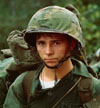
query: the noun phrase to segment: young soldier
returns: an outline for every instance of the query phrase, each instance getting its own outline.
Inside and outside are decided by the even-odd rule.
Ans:
[[[91,75],[90,75],[88,70],[86,64],[85,58],[83,50],[84,46],[82,38],[82,33],[81,29],[80,24],[77,17],[74,13],[67,9],[57,6],[50,6],[40,10],[34,15],[33,16],[29,23],[27,30],[25,34],[25,40],[28,44],[28,45],[31,49],[35,48],[37,56],[39,56],[40,60],[42,63],[41,64],[36,71],[27,72],[18,77],[15,82],[14,82],[10,88],[4,104],[4,108],[21,108],[25,107],[30,108],[85,108],[84,103],[85,103],[92,99],[93,96],[100,94],[100,81],[99,81]],[[76,58],[80,58],[79,60]],[[96,106],[96,108],[100,108],[98,107]],[[91,105],[90,108],[92,108]]]

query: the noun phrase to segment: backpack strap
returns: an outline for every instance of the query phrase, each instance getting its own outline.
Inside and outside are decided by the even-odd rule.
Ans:
[[[52,108],[56,108],[59,103],[72,91],[79,83],[81,81],[82,77],[80,76],[75,84],[67,91],[65,93],[56,103],[52,106]]]
[[[91,100],[92,98],[92,92],[93,86],[93,82],[92,77],[93,77],[90,73],[91,78],[82,77],[82,79],[79,83],[78,85],[78,89],[79,95],[83,104]]]
[[[23,86],[25,94],[27,99],[27,104],[29,102],[30,98],[31,90],[32,86],[33,78],[35,71],[29,71],[26,75],[23,81]]]

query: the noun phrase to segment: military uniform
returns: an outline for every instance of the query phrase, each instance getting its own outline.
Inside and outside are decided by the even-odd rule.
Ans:
[[[72,60],[73,63],[75,67],[74,68],[69,74],[59,81],[55,87],[48,89],[41,89],[41,87],[39,79],[39,75],[43,66],[40,66],[34,73],[32,84],[32,86],[30,94],[30,100],[26,105],[27,100],[26,100],[24,92],[23,83],[24,79],[27,74],[27,72],[19,76],[15,82],[11,86],[6,99],[4,106],[4,108],[25,108],[23,107],[30,108],[63,108],[83,108],[83,105],[80,97],[78,92],[78,88],[77,86],[72,89],[64,98],[59,104],[55,107],[54,106],[61,97],[63,97],[66,92],[70,90],[77,81],[80,76],[88,78],[90,78],[90,74],[89,74],[87,69],[85,65],[81,62],[76,60]],[[92,90],[92,96],[99,95],[100,93],[100,81],[94,78],[93,81],[94,84]]]

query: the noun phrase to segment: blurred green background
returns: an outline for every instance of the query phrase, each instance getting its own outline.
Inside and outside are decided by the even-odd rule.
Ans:
[[[65,7],[66,5],[71,4],[73,5],[79,10],[80,14],[80,19],[82,27],[84,37],[86,46],[86,50],[87,54],[90,54],[96,52],[97,49],[100,48],[100,4],[99,0],[64,0],[0,0],[0,49],[3,49],[8,48],[8,45],[6,40],[8,36],[11,31],[16,29],[21,30],[26,29],[27,27],[27,25],[30,19],[35,12],[41,8],[42,8],[49,5],[57,5]]]

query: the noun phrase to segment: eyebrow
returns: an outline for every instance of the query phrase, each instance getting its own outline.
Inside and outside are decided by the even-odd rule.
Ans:
[[[66,40],[61,40],[57,39],[59,40],[52,40],[53,42],[58,41],[64,42]]]
[[[52,40],[49,42],[55,42],[59,41],[60,42],[64,42],[66,40],[62,40],[56,39],[58,40],[54,39],[56,40]],[[38,40],[35,42],[44,42],[46,40]]]

